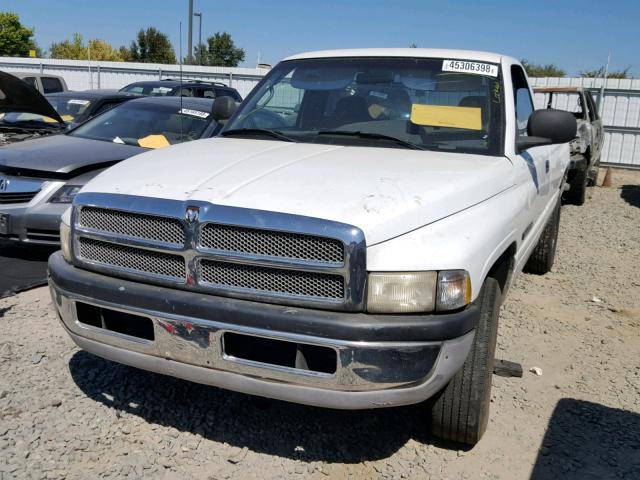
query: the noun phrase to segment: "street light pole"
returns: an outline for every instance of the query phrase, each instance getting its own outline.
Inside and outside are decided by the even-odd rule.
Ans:
[[[202,66],[202,43],[201,39],[202,27],[202,12],[198,12],[200,13],[194,13],[193,16],[199,18],[199,32],[198,51],[198,64]]]
[[[193,0],[189,0],[189,10],[188,33],[188,48],[187,59],[189,64],[193,63],[192,62],[193,47],[192,42],[193,17]]]

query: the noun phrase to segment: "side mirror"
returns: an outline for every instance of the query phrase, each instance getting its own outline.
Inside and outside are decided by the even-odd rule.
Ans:
[[[215,99],[212,106],[212,117],[216,122],[221,124],[225,124],[228,119],[234,114],[237,109],[237,104],[231,97],[227,96],[222,96]]]
[[[565,143],[569,142],[575,138],[577,129],[577,123],[575,117],[570,113],[565,111],[550,109],[538,110],[532,113],[528,120],[527,129],[528,136],[518,138],[516,144],[518,152],[536,146]]]

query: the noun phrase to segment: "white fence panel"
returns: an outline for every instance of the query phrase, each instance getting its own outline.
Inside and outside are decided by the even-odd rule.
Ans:
[[[76,60],[42,59],[0,57],[0,69],[9,72],[39,72],[62,76],[71,90],[83,90],[99,88],[108,89],[119,89],[126,85],[137,81],[152,80],[157,80],[161,78],[179,78],[181,69],[178,65],[113,62],[92,62]],[[242,96],[246,96],[267,71],[263,69],[215,67],[208,67],[184,65],[182,74],[184,79],[192,79],[221,82],[237,89]]]

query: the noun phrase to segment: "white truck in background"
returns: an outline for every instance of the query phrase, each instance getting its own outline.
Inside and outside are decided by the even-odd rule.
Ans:
[[[216,99],[213,116],[225,125],[219,136],[142,154],[105,171],[84,187],[62,220],[62,249],[49,260],[51,292],[64,329],[81,348],[111,360],[193,381],[256,395],[330,408],[365,409],[425,402],[424,428],[443,438],[475,445],[487,427],[499,308],[514,278],[525,267],[536,273],[547,273],[554,261],[562,194],[576,122],[572,114],[551,110],[534,111],[531,91],[523,67],[513,58],[485,52],[423,49],[369,49],[314,52],[290,57],[272,69],[238,108],[230,99]]]

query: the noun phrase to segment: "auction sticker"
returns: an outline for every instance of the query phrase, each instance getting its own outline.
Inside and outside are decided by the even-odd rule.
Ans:
[[[67,104],[74,104],[84,106],[88,104],[89,104],[89,102],[88,100],[76,99],[75,99],[68,100]]]
[[[206,118],[210,115],[208,114],[210,113],[197,110],[182,108],[179,112],[179,113],[187,115],[189,115],[201,118]]]
[[[485,75],[497,77],[498,73],[498,66],[494,64],[448,59],[443,61],[442,70],[448,72],[456,72],[474,74]]]

